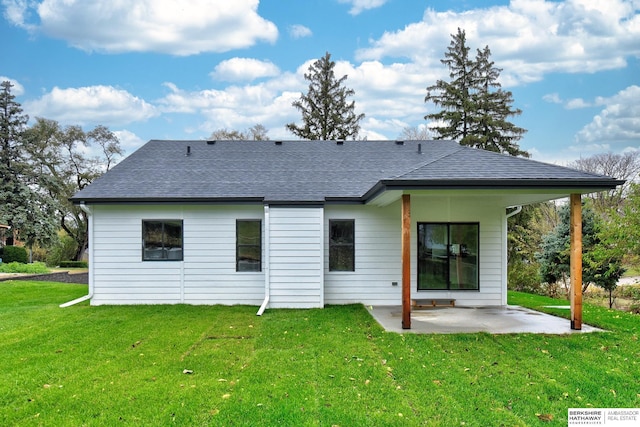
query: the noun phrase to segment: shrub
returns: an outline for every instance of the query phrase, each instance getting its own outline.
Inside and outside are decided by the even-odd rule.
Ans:
[[[62,268],[88,268],[88,263],[85,261],[61,261],[58,265]]]
[[[31,250],[31,258],[32,262],[46,262],[46,259],[48,255],[48,250],[45,248],[35,245]]]
[[[527,263],[520,261],[509,264],[508,271],[508,289],[513,290],[541,295],[545,295],[542,289],[539,273],[538,265],[534,263]]]
[[[615,294],[620,297],[640,301],[640,286],[636,285],[624,285],[626,286],[621,286],[617,288]]]
[[[26,264],[28,261],[28,257],[26,249],[22,247],[12,246],[4,246],[1,252],[0,257],[3,263],[9,263],[16,262]]]
[[[6,263],[0,264],[0,272],[5,273],[16,273],[39,274],[44,274],[49,272],[49,271],[45,264],[40,262],[29,264],[16,262]]]
[[[67,235],[62,235],[56,245],[51,248],[48,255],[46,259],[46,264],[49,266],[58,266],[64,260],[69,260],[75,257],[76,252],[77,244],[74,239]]]

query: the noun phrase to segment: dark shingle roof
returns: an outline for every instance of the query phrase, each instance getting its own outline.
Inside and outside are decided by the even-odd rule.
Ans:
[[[203,201],[240,201],[263,200],[269,202],[314,203],[335,199],[362,201],[385,188],[543,188],[608,189],[622,183],[614,179],[557,166],[465,147],[451,141],[408,141],[400,143],[393,141],[284,141],[279,143],[272,141],[172,141],[152,140],[72,198],[76,202]]]

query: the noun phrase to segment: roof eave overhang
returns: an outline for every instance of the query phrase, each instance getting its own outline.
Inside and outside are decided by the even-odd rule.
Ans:
[[[625,180],[578,180],[574,179],[522,180],[506,180],[502,179],[482,180],[381,180],[368,191],[362,198],[363,202],[367,203],[387,191],[436,190],[517,190],[528,191],[551,190],[572,193],[586,194],[614,189],[618,186],[624,184]]]
[[[259,203],[264,203],[264,197],[245,197],[235,198],[231,197],[221,198],[173,198],[169,197],[165,198],[161,197],[120,198],[78,198],[74,197],[68,200],[77,205],[84,204],[90,205],[109,204],[130,204],[128,205],[139,204],[231,204],[229,203],[242,204],[248,203],[252,204]]]

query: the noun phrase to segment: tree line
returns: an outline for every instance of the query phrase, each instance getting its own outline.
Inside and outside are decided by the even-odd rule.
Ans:
[[[425,102],[429,102],[442,109],[424,116],[430,125],[422,128],[405,128],[402,133],[408,139],[446,139],[458,141],[462,145],[518,156],[530,156],[527,152],[520,149],[518,142],[527,130],[510,123],[509,118],[521,114],[521,110],[513,107],[512,92],[503,90],[498,80],[501,71],[490,58],[491,52],[488,46],[477,50],[475,58],[470,58],[470,49],[467,44],[465,31],[458,28],[441,62],[448,67],[450,81],[440,80],[426,89]],[[308,84],[308,90],[291,104],[301,113],[302,124],[286,123],[286,129],[299,138],[310,140],[334,140],[357,139],[360,131],[360,123],[366,115],[355,113],[354,90],[346,86],[347,74],[339,78],[334,73],[335,63],[328,52],[310,66],[304,77]],[[211,135],[211,139],[257,139],[266,137],[266,129],[260,124],[244,132],[221,129]]]
[[[582,216],[583,248],[583,290],[586,291],[589,285],[595,285],[608,292],[610,308],[613,303],[613,292],[622,276],[628,268],[637,268],[640,258],[640,188],[637,180],[640,169],[640,152],[627,152],[621,154],[607,153],[579,159],[568,165],[572,168],[625,180],[625,184],[612,190],[590,194],[583,196]],[[508,283],[512,289],[552,296],[567,296],[569,289],[570,270],[569,255],[570,242],[569,233],[569,207],[565,203],[545,202],[524,207],[521,213],[510,218],[508,224],[509,249],[508,254]]]
[[[12,84],[7,81],[0,83],[0,202],[0,223],[12,227],[7,231],[10,241],[14,236],[29,248],[39,247],[57,249],[58,258],[81,260],[88,243],[88,218],[84,211],[70,202],[69,198],[112,167],[120,157],[124,154],[117,136],[106,127],[100,125],[89,131],[85,131],[79,126],[61,126],[58,122],[38,117],[31,126],[27,126],[29,119],[11,91]]]

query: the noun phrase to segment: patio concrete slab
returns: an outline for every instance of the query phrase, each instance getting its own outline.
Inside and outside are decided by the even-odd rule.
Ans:
[[[581,330],[571,330],[570,321],[566,319],[517,306],[481,307],[439,307],[422,310],[414,310],[411,314],[411,329],[402,329],[402,306],[375,306],[367,308],[376,321],[387,331],[402,333],[440,334],[485,332],[493,334],[521,333],[565,334],[594,332],[603,330],[584,324]]]

